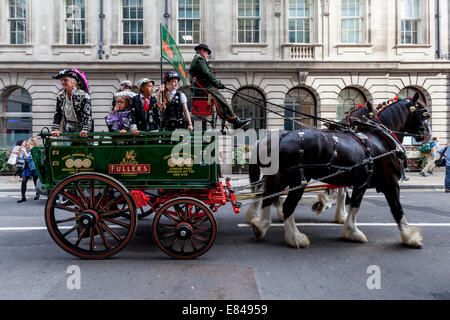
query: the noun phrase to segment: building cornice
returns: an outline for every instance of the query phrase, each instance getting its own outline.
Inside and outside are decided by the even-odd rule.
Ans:
[[[311,72],[325,72],[330,71],[334,72],[345,71],[404,71],[415,72],[432,71],[449,72],[450,68],[450,60],[434,61],[353,61],[304,61],[268,60],[264,61],[215,60],[210,61],[213,71],[227,72],[248,70],[264,72],[295,71],[303,70]],[[42,72],[42,70],[57,70],[73,66],[83,71],[108,72],[124,71],[131,72],[159,71],[160,65],[160,61],[150,61],[141,60],[139,61],[67,61],[63,62],[59,61],[0,61],[0,69],[4,72]],[[169,63],[163,62],[164,69],[170,68]],[[190,63],[186,61],[186,68],[189,68]]]

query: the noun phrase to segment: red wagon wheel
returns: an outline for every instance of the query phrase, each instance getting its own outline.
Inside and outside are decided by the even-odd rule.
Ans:
[[[214,242],[216,237],[217,227],[215,219],[210,209],[202,202],[193,198],[178,198],[169,201],[163,204],[156,214],[153,221],[153,235],[156,242],[160,249],[170,256],[179,259],[188,259],[197,257],[208,251]]]
[[[66,251],[76,256],[87,259],[99,259],[111,256],[122,250],[131,239],[136,229],[137,217],[134,201],[124,186],[116,180],[106,175],[98,173],[78,173],[70,176],[62,181],[54,188],[47,201],[45,212],[45,218],[48,231],[55,242]]]

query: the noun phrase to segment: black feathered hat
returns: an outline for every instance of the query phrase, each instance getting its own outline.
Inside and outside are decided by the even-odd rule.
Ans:
[[[78,88],[88,93],[89,93],[89,85],[87,80],[84,74],[77,69],[73,68],[74,69],[66,69],[62,70],[57,74],[52,76],[52,78],[56,79],[60,79],[64,77],[70,77],[76,80],[78,85]]]

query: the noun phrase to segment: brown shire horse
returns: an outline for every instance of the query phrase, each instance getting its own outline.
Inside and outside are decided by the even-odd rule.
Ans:
[[[377,125],[367,129],[363,129],[364,133],[360,136],[340,130],[328,130],[324,131],[312,129],[298,130],[279,135],[279,170],[276,174],[264,176],[264,197],[280,192],[287,187],[294,189],[302,182],[324,177],[340,170],[345,172],[321,181],[338,186],[351,186],[353,191],[350,203],[349,213],[345,221],[342,234],[344,238],[358,242],[367,242],[366,236],[356,227],[356,216],[366,190],[372,187],[385,195],[394,218],[398,225],[403,243],[411,247],[422,247],[422,237],[417,229],[408,225],[400,201],[400,190],[398,182],[402,175],[404,152],[401,143],[406,133],[416,134],[416,141],[428,141],[431,137],[431,131],[427,120],[430,116],[428,111],[419,100],[419,95],[417,94],[411,99],[400,100],[378,111],[374,118]],[[284,216],[285,241],[288,245],[296,248],[307,247],[310,243],[307,236],[299,232],[292,214],[303,194],[305,188],[299,188],[289,192],[282,211]],[[262,205],[262,214],[253,218],[250,222],[254,229],[257,239],[263,238],[270,225],[270,206],[277,198],[263,198]],[[250,164],[250,181],[258,181],[260,173],[260,164]]]

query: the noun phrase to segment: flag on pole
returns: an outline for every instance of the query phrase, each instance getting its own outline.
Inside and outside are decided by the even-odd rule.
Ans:
[[[163,24],[160,24],[161,53],[161,56],[169,62],[175,69],[179,74],[184,83],[186,83],[186,76],[185,65],[183,57],[175,41],[170,34]]]

